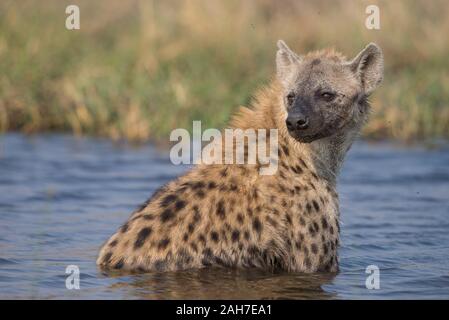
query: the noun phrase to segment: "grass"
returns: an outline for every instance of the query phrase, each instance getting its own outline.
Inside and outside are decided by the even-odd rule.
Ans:
[[[203,127],[223,127],[235,108],[248,102],[254,90],[268,81],[274,72],[275,41],[282,38],[300,53],[332,45],[351,57],[372,40],[383,48],[386,61],[385,82],[372,98],[374,110],[372,119],[364,132],[365,137],[410,140],[449,137],[449,41],[449,7],[444,0],[390,1],[241,1],[59,1],[10,1],[0,2],[0,131],[19,131],[30,133],[45,131],[69,131],[79,135],[98,135],[135,141],[168,140],[169,131],[178,127],[191,128],[192,120],[203,120]],[[65,30],[65,6],[78,3],[81,11],[81,29],[74,31]],[[381,11],[381,30],[368,30],[364,27],[365,9],[368,4],[377,4]]]

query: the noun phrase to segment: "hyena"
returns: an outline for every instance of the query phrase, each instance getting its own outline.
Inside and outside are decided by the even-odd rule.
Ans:
[[[334,50],[324,50],[301,55],[295,53],[280,39],[276,59],[276,77],[256,94],[249,108],[241,107],[231,122],[230,128],[278,130],[278,170],[272,175],[259,175],[259,164],[232,164],[198,165],[189,172],[159,189],[153,196],[131,215],[129,219],[101,248],[97,264],[103,267],[136,271],[165,270],[179,270],[212,266],[236,268],[258,268],[272,271],[281,270],[292,272],[338,272],[339,222],[339,209],[336,180],[345,155],[368,117],[370,107],[367,99],[383,79],[383,53],[376,44],[370,43],[353,60],[347,60]]]

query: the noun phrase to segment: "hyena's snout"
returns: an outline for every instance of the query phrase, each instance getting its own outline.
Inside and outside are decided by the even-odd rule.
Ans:
[[[301,112],[292,112],[291,114],[290,112],[286,120],[286,125],[290,133],[295,133],[298,131],[302,131],[308,129],[309,125],[309,117],[303,113]]]

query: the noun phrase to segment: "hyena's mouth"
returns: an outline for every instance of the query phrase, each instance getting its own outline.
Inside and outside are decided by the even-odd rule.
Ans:
[[[307,134],[307,135],[299,133],[300,132],[290,132],[290,134],[293,138],[299,142],[304,143],[310,143],[317,140],[325,137],[325,135],[324,134],[320,132],[315,134]]]

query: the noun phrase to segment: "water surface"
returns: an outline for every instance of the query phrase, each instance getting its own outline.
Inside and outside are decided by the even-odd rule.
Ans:
[[[186,167],[174,166],[169,162],[167,151],[161,151],[150,145],[135,148],[127,145],[118,145],[106,140],[89,138],[75,138],[63,135],[43,135],[28,137],[16,134],[0,135],[0,298],[64,299],[207,298],[302,298],[337,299],[449,298],[449,147],[431,151],[423,148],[402,148],[388,144],[357,143],[350,152],[339,181],[342,218],[342,246],[340,250],[340,272],[336,275],[271,274],[263,272],[207,269],[196,271],[138,274],[106,273],[96,268],[95,261],[99,247],[157,187],[185,171]],[[69,265],[77,265],[81,271],[80,290],[67,290],[65,268]],[[365,285],[368,265],[377,265],[380,270],[380,290],[368,290]]]

